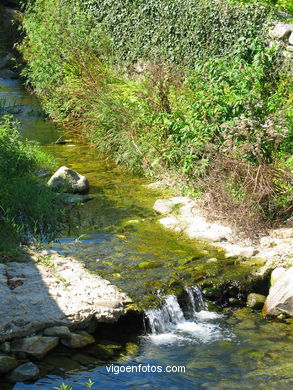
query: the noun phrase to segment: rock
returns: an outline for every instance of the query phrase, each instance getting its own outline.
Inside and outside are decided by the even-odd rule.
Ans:
[[[11,349],[10,344],[9,342],[6,342],[0,345],[0,351],[5,353],[9,353]]]
[[[34,173],[34,175],[40,178],[45,178],[51,175],[51,174],[50,170],[43,168]]]
[[[286,47],[286,51],[291,52],[293,52],[293,45],[290,45]],[[293,36],[293,33],[292,34]],[[293,41],[293,38],[292,39]]]
[[[277,267],[272,271],[270,281],[271,286],[273,286],[279,279],[283,277],[286,271],[285,268],[281,267]]]
[[[152,269],[160,267],[162,265],[158,262],[152,261],[144,261],[146,262],[142,262],[138,264],[138,268],[143,269]]]
[[[58,337],[61,338],[69,338],[71,337],[71,333],[68,327],[64,326],[56,326],[54,327],[48,328],[44,330],[44,336]]]
[[[7,79],[14,79],[18,78],[18,75],[13,71],[9,69],[4,69],[0,71],[0,78]]]
[[[209,258],[206,262],[207,264],[216,263],[218,262],[218,259],[216,258]]]
[[[238,257],[250,258],[256,255],[259,252],[253,247],[244,247],[233,244],[228,243],[224,243],[220,246],[223,248],[228,251],[227,252],[225,255],[226,258],[236,257],[240,256]]]
[[[170,199],[157,199],[153,207],[154,210],[161,214],[170,214],[173,210],[176,205],[182,204],[186,204],[189,200],[188,198],[184,197],[174,197]]]
[[[288,59],[292,59],[293,57],[293,53],[289,51],[285,51],[287,50],[283,51],[283,56]]]
[[[2,69],[6,67],[12,58],[13,57],[12,53],[8,53],[5,57],[1,58],[0,59],[0,69]]]
[[[64,204],[71,205],[83,203],[87,202],[93,199],[94,199],[94,197],[89,195],[74,194],[64,193],[60,193],[59,196],[61,200]]]
[[[51,249],[46,249],[36,254],[31,251],[31,256],[34,262],[10,262],[6,264],[0,264],[0,313],[6,313],[0,317],[0,337],[1,343],[18,338],[23,338],[55,326],[64,326],[77,329],[84,329],[93,322],[115,322],[130,309],[127,305],[129,298],[115,286],[108,281],[88,271],[83,264],[71,258],[61,256]],[[20,280],[24,282],[12,291],[7,284],[7,278],[9,274],[13,280]],[[41,257],[45,259],[48,263],[40,261]]]
[[[14,383],[19,382],[21,382],[34,379],[38,376],[40,372],[38,367],[34,364],[32,362],[28,362],[21,365],[16,368],[10,373],[7,375],[6,379],[10,382]]]
[[[263,310],[264,315],[277,316],[283,313],[293,317],[293,266],[287,270],[283,274],[276,282],[270,289],[269,294],[265,302]]]
[[[23,339],[13,340],[11,344],[11,351],[17,353],[24,353],[28,355],[37,359],[42,359],[47,353],[58,345],[59,338],[55,337],[31,336],[33,337],[28,337]]]
[[[276,38],[280,39],[284,38],[290,34],[293,30],[293,25],[292,23],[288,23],[278,22],[275,26],[269,33],[272,38]]]
[[[69,348],[73,348],[74,349],[78,348],[82,348],[95,342],[95,338],[85,331],[81,331],[77,333],[71,333],[71,335],[69,339],[63,339],[61,340],[62,344]]]
[[[6,112],[10,114],[15,115],[20,114],[22,111],[20,107],[17,106],[13,107],[14,106],[6,108]]]
[[[54,191],[58,192],[81,193],[86,193],[89,189],[89,183],[85,176],[80,175],[79,173],[64,166],[60,167],[48,181],[48,186]]]
[[[255,293],[250,293],[247,297],[247,306],[253,309],[262,309],[263,306],[266,299],[266,298],[264,295]]]
[[[17,365],[18,364],[16,359],[14,357],[3,355],[4,356],[0,356],[0,374],[3,374],[8,372],[15,368]]]
[[[289,44],[292,45],[293,45],[293,32],[291,32],[289,39]],[[290,51],[292,51],[291,49]]]

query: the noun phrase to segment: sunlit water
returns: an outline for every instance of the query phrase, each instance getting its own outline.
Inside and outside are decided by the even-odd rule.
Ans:
[[[143,334],[124,337],[120,334],[112,335],[108,343],[118,343],[117,353],[103,359],[88,348],[78,352],[65,349],[55,351],[39,364],[42,371],[42,378],[32,384],[17,383],[12,389],[51,389],[62,382],[73,383],[73,389],[82,389],[89,378],[95,383],[92,389],[196,389],[287,390],[293,387],[292,375],[293,371],[292,323],[269,322],[247,309],[221,313],[209,312],[204,308],[190,316],[183,313],[183,318],[177,308],[176,319],[168,326]],[[104,156],[98,155],[94,149],[84,145],[51,145],[63,134],[52,123],[39,116],[36,99],[25,92],[18,81],[0,80],[0,98],[4,98],[6,106],[20,105],[20,112],[14,116],[23,123],[25,137],[39,141],[43,148],[53,154],[59,165],[66,165],[89,177],[94,200],[77,209],[72,209],[73,218],[61,237],[50,246],[63,254],[74,256],[85,263],[90,269],[103,275],[122,288],[135,298],[140,297],[148,303],[151,298],[146,295],[151,291],[153,295],[167,286],[171,279],[180,280],[190,286],[194,262],[182,270],[183,265],[194,257],[197,263],[203,263],[210,257],[223,258],[222,254],[199,243],[193,243],[164,230],[160,227],[152,210],[152,203],[161,194],[148,192],[145,180],[128,174]],[[108,364],[137,366],[141,364],[145,366],[185,366],[186,373],[116,373],[106,370]],[[220,266],[216,270],[219,277],[223,270]],[[152,263],[152,267],[144,267],[142,263]]]

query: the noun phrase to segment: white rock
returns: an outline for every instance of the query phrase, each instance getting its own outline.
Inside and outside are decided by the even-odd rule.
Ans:
[[[276,38],[281,39],[285,37],[290,34],[293,30],[293,25],[292,23],[288,23],[278,22],[275,26],[269,33],[272,38]]]
[[[174,198],[166,199],[157,199],[153,207],[154,210],[161,214],[170,214],[173,210],[176,205],[182,204],[186,204],[189,200],[189,198],[185,197],[172,197]]]
[[[270,281],[271,286],[273,286],[279,279],[283,277],[286,271],[285,268],[281,267],[277,267],[272,271]]]
[[[264,305],[263,312],[265,315],[276,316],[283,313],[293,317],[293,266],[287,270],[285,272],[270,289],[269,294],[266,300]]]
[[[86,193],[89,189],[89,183],[86,177],[81,175],[75,171],[70,169],[65,166],[63,166],[57,170],[49,180],[47,184],[53,190],[58,192],[79,193]]]
[[[293,45],[293,32],[292,32],[289,37],[289,44],[292,45]]]
[[[161,218],[159,221],[161,224],[167,228],[173,228],[177,227],[177,226],[179,222],[174,216],[168,216],[170,217]]]

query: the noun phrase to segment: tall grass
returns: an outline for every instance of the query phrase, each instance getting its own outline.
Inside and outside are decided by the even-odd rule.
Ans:
[[[0,120],[0,238],[0,250],[6,250],[23,242],[34,239],[44,239],[55,233],[60,222],[61,210],[61,206],[49,189],[37,180],[33,173],[38,167],[48,165],[50,159],[46,155],[39,150],[37,146],[28,141],[22,139],[19,132],[18,124],[13,120],[11,116],[3,116]]]

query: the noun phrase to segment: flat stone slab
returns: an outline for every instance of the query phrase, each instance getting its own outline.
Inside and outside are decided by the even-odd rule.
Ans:
[[[61,257],[55,251],[43,251],[41,255],[35,255],[35,261],[23,263],[13,262],[6,265],[0,263],[0,344],[5,341],[30,335],[46,328],[57,326],[67,326],[71,329],[84,329],[94,318],[99,322],[114,322],[126,312],[126,305],[132,301],[126,295],[108,281],[88,272],[82,264],[70,258]]]

